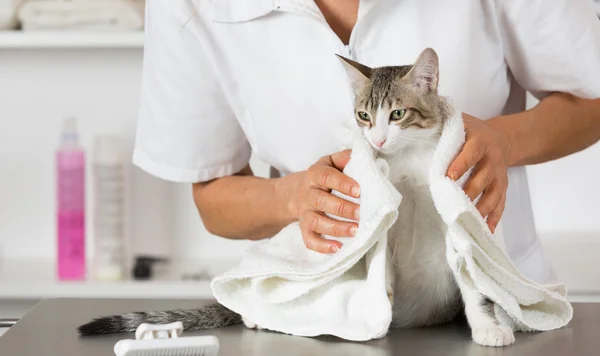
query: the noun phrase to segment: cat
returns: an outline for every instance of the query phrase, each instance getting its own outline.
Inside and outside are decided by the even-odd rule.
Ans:
[[[446,261],[445,226],[435,208],[428,189],[428,168],[449,112],[447,99],[437,93],[439,74],[438,56],[432,48],[426,48],[412,65],[371,68],[338,55],[349,77],[355,99],[355,119],[374,151],[389,164],[389,179],[403,196],[398,219],[388,233],[387,290],[392,306],[392,327],[422,327],[448,322],[464,311],[471,329],[472,339],[478,344],[488,346],[505,346],[515,342],[512,327],[500,325],[495,315],[496,306],[491,300],[458,284]],[[162,324],[181,320],[185,330],[207,329],[243,323],[248,327],[260,329],[260,326],[217,303],[191,310],[179,310],[136,312],[97,318],[77,328],[81,335],[89,335],[134,331],[142,323]],[[421,219],[411,219],[417,212]]]
[[[355,98],[355,119],[378,156],[386,161],[389,167],[389,180],[403,196],[397,220],[388,233],[388,245],[387,288],[393,311],[392,327],[418,327],[434,325],[450,321],[464,311],[475,343],[487,346],[505,346],[514,343],[513,327],[501,325],[496,316],[496,305],[490,300],[456,281],[446,259],[445,233],[446,227],[435,207],[428,186],[428,171],[445,122],[448,118],[450,104],[447,98],[438,94],[439,72],[439,61],[437,53],[432,48],[425,48],[412,65],[371,68],[346,58],[340,57],[350,80]]]

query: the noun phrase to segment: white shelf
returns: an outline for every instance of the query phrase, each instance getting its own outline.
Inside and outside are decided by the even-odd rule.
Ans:
[[[80,282],[59,282],[55,276],[55,266],[53,261],[12,260],[0,260],[0,300],[13,299],[74,298],[109,298],[192,299],[213,298],[208,278],[228,270],[239,261],[220,258],[212,261],[179,261],[178,265],[171,264],[168,274],[159,274],[160,269],[157,269],[157,278],[150,281],[139,281],[129,280],[117,282],[84,281]],[[600,280],[597,269],[600,250],[600,235],[596,233],[568,233],[540,233],[541,242],[558,275],[559,279],[566,283],[572,301],[600,301]],[[207,280],[189,281],[181,278],[184,273],[192,273],[202,271],[207,274]]]
[[[115,282],[89,281],[73,281],[65,282],[57,280],[55,276],[55,265],[49,261],[42,262],[22,260],[8,261],[0,263],[0,299],[22,299],[65,298],[112,298],[193,299],[212,298],[209,280],[184,280],[168,279],[167,277],[146,281],[127,280]]]
[[[65,49],[72,48],[96,49],[107,48],[143,48],[144,38],[143,32],[108,32],[104,33],[98,32],[69,32],[65,31],[43,32],[0,31],[0,48],[11,49],[44,49],[61,48]]]
[[[182,281],[156,281],[146,282],[130,281],[109,283],[93,282],[57,282],[51,281],[43,282],[25,281],[21,283],[11,283],[7,285],[2,285],[2,291],[0,291],[0,299],[16,299],[21,300],[55,298],[121,298],[126,299],[130,298],[139,299],[206,299],[213,298],[209,281],[198,281],[194,282]]]

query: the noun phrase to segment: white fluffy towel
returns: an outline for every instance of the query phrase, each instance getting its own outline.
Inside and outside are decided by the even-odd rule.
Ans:
[[[304,246],[298,225],[293,223],[271,239],[256,243],[237,267],[213,279],[211,285],[215,298],[222,304],[267,329],[300,336],[334,335],[348,340],[363,341],[381,337],[386,334],[392,318],[391,306],[385,289],[385,259],[388,229],[398,217],[397,210],[402,198],[386,177],[386,164],[373,156],[373,151],[359,129],[351,131],[352,156],[344,172],[361,185],[361,218],[355,238],[340,239],[344,244],[337,254],[323,255],[309,250]],[[501,308],[501,322],[518,330],[547,331],[565,326],[572,319],[572,311],[564,285],[538,285],[520,273],[505,253],[501,237],[492,235],[485,222],[458,183],[446,177],[447,168],[462,146],[465,136],[461,112],[455,108],[454,115],[446,122],[430,170],[430,187],[435,205],[448,227],[446,237],[447,259],[456,277],[497,303]]]

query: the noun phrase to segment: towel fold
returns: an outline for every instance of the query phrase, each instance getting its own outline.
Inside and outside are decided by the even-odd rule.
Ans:
[[[341,134],[341,148],[351,147],[353,151],[349,162],[344,172],[361,185],[361,219],[355,238],[340,239],[344,245],[336,254],[324,255],[308,250],[303,244],[298,224],[292,224],[271,239],[256,243],[237,267],[213,279],[211,286],[215,298],[222,304],[267,329],[302,336],[333,335],[349,340],[362,341],[381,337],[387,333],[392,317],[391,306],[386,293],[385,276],[388,230],[398,217],[398,209],[402,197],[386,177],[386,164],[376,157],[360,129],[353,129],[350,134]],[[506,255],[502,242],[501,229],[494,236],[458,183],[447,178],[445,174],[447,168],[462,146],[465,136],[461,112],[454,106],[453,115],[446,122],[430,168],[430,188],[436,208],[448,227],[445,238],[447,260],[456,278],[493,300],[501,308],[500,321],[516,330],[552,330],[566,325],[572,319],[572,310],[563,284],[539,285],[523,276]]]
[[[386,233],[395,220],[401,196],[382,172],[381,165],[385,162],[375,160],[368,143],[356,130],[352,157],[344,172],[357,180],[361,187],[361,222],[354,238],[341,239],[343,246],[339,253],[326,255],[309,250],[304,246],[298,224],[291,224],[270,240],[258,242],[250,250],[247,257],[234,269],[213,279],[211,286],[215,297],[219,302],[267,329],[303,336],[313,336],[329,334],[352,340],[367,340],[385,335],[391,321],[391,307],[385,288]]]
[[[531,280],[521,273],[509,258],[503,245],[504,237],[501,228],[493,235],[475,206],[457,183],[446,177],[447,168],[460,150],[465,140],[464,126],[461,111],[452,104],[453,114],[445,124],[441,138],[434,154],[433,163],[430,169],[430,190],[437,210],[448,227],[446,238],[447,260],[454,273],[456,278],[471,288],[486,296],[500,306],[502,324],[510,326],[515,330],[532,331],[546,331],[564,327],[572,318],[572,307],[568,300],[565,286],[561,283],[542,285]]]
[[[144,26],[144,0],[72,0],[68,1],[60,0],[32,0],[24,3],[18,10],[18,17],[23,30],[82,30],[105,31],[129,31],[142,30]]]

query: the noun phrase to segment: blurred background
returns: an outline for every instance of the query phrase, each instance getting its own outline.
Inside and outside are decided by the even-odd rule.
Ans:
[[[244,241],[230,241],[213,236],[204,229],[193,204],[190,185],[164,182],[141,171],[131,164],[140,87],[143,51],[144,1],[130,0],[63,1],[53,0],[34,1],[0,0],[0,164],[2,168],[0,175],[0,318],[19,317],[39,299],[59,297],[116,298],[210,298],[209,279],[237,262],[249,243]],[[533,208],[540,238],[560,277],[566,282],[573,300],[600,301],[600,287],[600,148],[598,144],[582,152],[554,162],[528,167]],[[61,280],[57,275],[57,172],[56,156],[64,123],[67,117],[75,118],[80,144],[85,153],[85,250],[86,276],[78,281]],[[118,143],[110,147],[123,171],[123,234],[111,248],[120,250],[122,267],[119,273],[98,273],[94,215],[98,202],[95,197],[100,177],[94,169],[100,147],[94,143],[108,136]],[[251,164],[258,175],[267,176],[270,167],[253,158]],[[165,259],[149,270],[143,263],[148,257]],[[528,97],[528,106],[536,105],[535,99]],[[600,16],[600,2],[596,2],[596,11]]]

